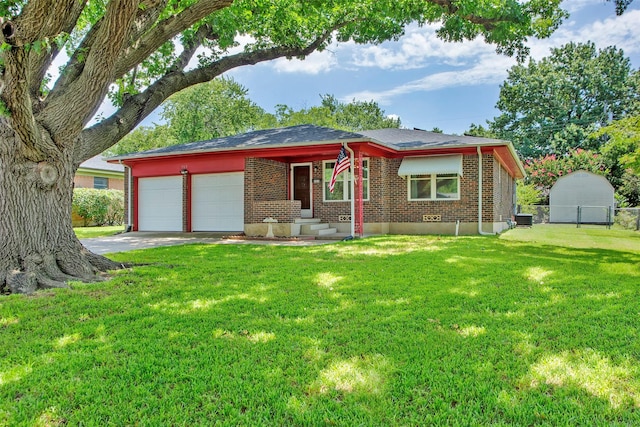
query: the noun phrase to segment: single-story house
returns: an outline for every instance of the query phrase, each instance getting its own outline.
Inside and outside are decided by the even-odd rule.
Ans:
[[[95,156],[80,164],[74,177],[74,188],[81,188],[112,189],[124,190],[124,166],[120,164],[107,163],[101,156]]]
[[[507,141],[405,129],[384,129],[356,133],[309,125],[301,125],[286,128],[265,130],[114,157],[107,161],[125,165],[126,221],[133,231],[174,231],[189,232],[208,231],[243,232],[247,235],[266,235],[270,221],[276,236],[341,233],[358,234],[472,234],[497,233],[507,228],[515,210],[515,180],[524,177],[524,169],[511,143]],[[328,190],[337,155],[343,145],[348,152],[352,168],[338,176],[333,193]]]

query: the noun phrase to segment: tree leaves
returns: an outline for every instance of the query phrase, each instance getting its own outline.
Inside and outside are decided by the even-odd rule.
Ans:
[[[622,117],[632,111],[640,98],[629,60],[622,51],[612,47],[596,50],[594,43],[578,44],[570,43],[560,48],[552,49],[551,55],[539,61],[530,60],[528,65],[516,65],[510,69],[507,79],[501,86],[499,101],[496,106],[503,113],[490,124],[491,130],[497,133],[500,138],[511,140],[524,157],[537,157],[547,154],[565,154],[570,148],[598,149],[604,139],[589,139],[588,135],[614,118]]]

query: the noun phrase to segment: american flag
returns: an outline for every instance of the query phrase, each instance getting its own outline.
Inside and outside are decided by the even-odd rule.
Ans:
[[[329,189],[331,193],[333,193],[336,180],[339,174],[346,170],[350,167],[350,163],[349,158],[347,152],[343,146],[340,151],[335,164],[329,185]]]

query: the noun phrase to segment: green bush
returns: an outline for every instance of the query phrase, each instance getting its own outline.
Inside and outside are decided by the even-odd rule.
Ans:
[[[123,223],[124,215],[124,195],[123,191],[117,190],[109,190],[86,188],[76,188],[74,192],[72,211],[84,219],[84,226],[93,225],[101,226],[106,225],[119,225]]]
[[[636,230],[638,226],[638,217],[640,214],[640,209],[625,209],[617,212],[614,220],[615,224],[617,224],[626,229]]]

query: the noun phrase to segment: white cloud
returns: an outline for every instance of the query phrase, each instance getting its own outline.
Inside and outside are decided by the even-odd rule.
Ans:
[[[301,73],[315,75],[327,72],[337,66],[338,62],[334,54],[328,50],[325,50],[321,52],[315,52],[301,60],[295,58],[291,59],[281,58],[274,61],[271,66],[277,71],[284,73]]]
[[[445,42],[436,36],[436,25],[422,27],[412,26],[407,30],[407,34],[397,42],[386,43],[378,46],[367,46],[354,51],[352,61],[355,66],[364,67],[376,67],[384,69],[399,69],[403,70],[421,68],[434,64],[460,65],[467,59],[494,49],[479,39],[460,43]]]
[[[507,70],[513,63],[513,59],[503,57],[484,55],[479,61],[469,68],[462,70],[447,71],[431,74],[419,79],[408,82],[387,90],[378,92],[370,91],[365,91],[349,94],[343,99],[373,100],[382,105],[388,105],[393,98],[403,95],[416,92],[425,92],[463,86],[469,86],[481,84],[498,84],[504,81],[507,74]]]
[[[640,52],[640,24],[640,10],[631,10],[620,16],[611,15],[603,20],[598,20],[578,28],[577,22],[569,21],[559,29],[548,39],[538,40],[531,43],[531,56],[537,60],[549,55],[551,47],[559,47],[572,41],[584,43],[591,40],[600,49],[614,45],[618,48],[623,49],[626,55],[636,54]]]
[[[503,83],[507,75],[507,70],[516,63],[515,59],[498,55],[494,51],[494,47],[478,40],[462,43],[446,43],[436,38],[433,28],[428,27],[420,28],[415,27],[398,42],[365,48],[355,53],[353,63],[361,67],[377,67],[388,70],[425,68],[429,64],[448,65],[448,70],[426,75],[422,78],[410,81],[382,91],[363,91],[346,95],[342,99],[374,100],[383,105],[387,105],[395,98],[405,94],[416,92],[426,92],[456,87]],[[574,21],[567,22],[549,39],[533,40],[529,43],[532,57],[538,60],[549,55],[551,47],[559,47],[571,41],[583,43],[592,40],[599,49],[614,45],[624,50],[626,56],[640,52],[640,10],[630,10],[621,16],[609,15],[604,19],[595,21],[581,27]],[[573,8],[584,4],[581,0],[570,1]]]
[[[561,7],[566,10],[571,14],[573,14],[589,6],[593,5],[593,0],[566,0],[561,3]],[[613,11],[613,7],[614,9],[613,3],[609,3]]]

